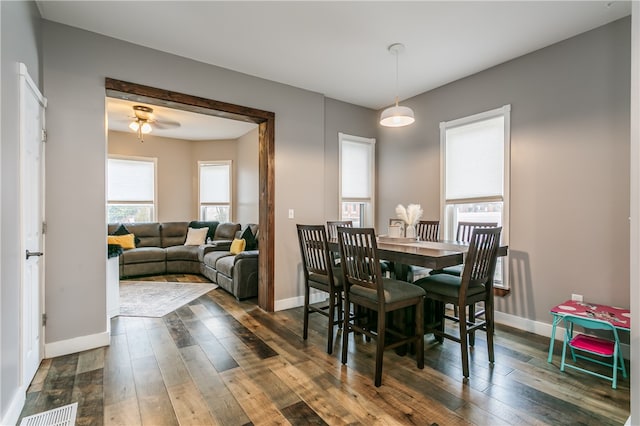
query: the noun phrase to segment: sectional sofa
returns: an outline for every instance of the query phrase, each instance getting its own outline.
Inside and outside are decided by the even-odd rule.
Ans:
[[[257,238],[258,226],[254,224],[247,225],[243,228],[238,223],[226,223],[193,221],[183,222],[108,224],[108,235],[134,234],[135,248],[125,249],[120,256],[119,263],[120,278],[127,278],[148,275],[177,274],[187,273],[194,274],[202,274],[232,294],[239,300],[257,296],[258,290],[258,261]],[[207,228],[207,244],[185,245],[189,228]],[[230,251],[233,238],[246,239],[248,250],[235,254]]]

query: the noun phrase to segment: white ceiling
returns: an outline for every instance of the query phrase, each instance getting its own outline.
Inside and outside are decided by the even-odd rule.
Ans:
[[[328,97],[378,110],[392,103],[395,96],[395,60],[386,47],[395,42],[402,42],[407,48],[399,57],[399,97],[403,100],[631,14],[628,1],[359,1],[258,1],[125,1],[37,1],[43,18],[251,75],[320,93]]]

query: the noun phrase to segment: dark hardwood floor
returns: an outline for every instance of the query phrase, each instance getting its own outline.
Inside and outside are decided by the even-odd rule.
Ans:
[[[373,386],[374,343],[350,336],[348,366],[340,363],[341,331],[337,329],[333,356],[325,353],[324,317],[312,316],[308,341],[302,341],[302,308],[268,314],[258,308],[253,301],[239,303],[222,289],[216,289],[162,318],[117,317],[112,320],[111,346],[43,361],[29,389],[22,417],[78,401],[77,425],[185,425],[306,424],[525,425],[556,425],[569,424],[622,425],[630,414],[629,380],[619,376],[618,389],[612,390],[609,382],[575,371],[559,372],[559,357],[561,345],[557,345],[553,364],[545,362],[549,339],[499,325],[496,334],[496,364],[489,368],[484,333],[477,333],[475,350],[471,352],[469,383],[463,384],[459,346],[450,340],[438,345],[430,334],[425,337],[425,369],[417,370],[414,358],[387,351],[384,358],[383,383],[379,389]]]

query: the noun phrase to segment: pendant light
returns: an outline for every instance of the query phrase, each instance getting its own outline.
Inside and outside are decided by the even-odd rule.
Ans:
[[[407,107],[398,105],[398,95],[399,91],[398,86],[398,54],[404,51],[405,47],[402,43],[394,43],[389,46],[388,49],[391,54],[395,55],[396,59],[396,91],[395,106],[387,108],[382,112],[380,119],[380,125],[387,127],[403,127],[411,124],[415,121],[413,109]]]

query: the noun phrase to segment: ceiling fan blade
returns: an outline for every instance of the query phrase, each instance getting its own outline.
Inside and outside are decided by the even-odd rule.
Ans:
[[[180,127],[181,125],[180,123],[175,121],[159,120],[152,120],[151,124],[159,129],[168,129]]]

